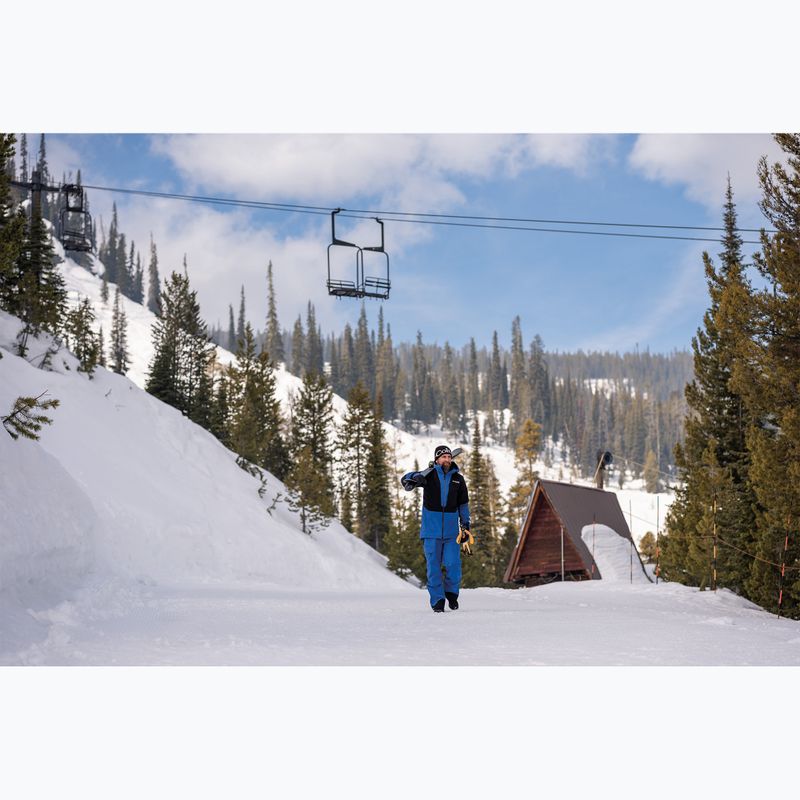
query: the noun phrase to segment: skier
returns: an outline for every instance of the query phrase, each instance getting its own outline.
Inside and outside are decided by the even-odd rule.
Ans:
[[[474,540],[469,530],[470,520],[466,482],[457,465],[453,462],[451,449],[443,444],[435,448],[433,467],[423,471],[406,473],[400,480],[407,492],[419,487],[423,487],[423,505],[420,536],[422,540],[427,564],[427,586],[433,612],[444,612],[445,598],[452,610],[459,609],[458,599],[461,577],[460,548],[469,553],[469,546]],[[444,581],[442,577],[442,567],[446,568]]]

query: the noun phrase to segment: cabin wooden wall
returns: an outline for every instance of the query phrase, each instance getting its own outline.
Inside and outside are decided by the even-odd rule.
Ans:
[[[527,535],[524,542],[524,547],[511,580],[521,582],[528,576],[556,573],[560,574],[562,569],[561,552],[561,524],[552,507],[543,493],[539,491],[533,510],[528,519]],[[565,530],[564,535],[564,572],[578,573],[586,572],[586,565]],[[573,574],[572,579],[580,577]]]

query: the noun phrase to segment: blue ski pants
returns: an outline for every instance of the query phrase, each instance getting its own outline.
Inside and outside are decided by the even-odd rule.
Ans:
[[[445,592],[458,594],[462,575],[461,566],[460,546],[455,539],[440,539],[426,538],[422,539],[427,565],[427,586],[432,607],[440,600],[445,599]],[[442,570],[444,565],[446,572],[443,581]]]

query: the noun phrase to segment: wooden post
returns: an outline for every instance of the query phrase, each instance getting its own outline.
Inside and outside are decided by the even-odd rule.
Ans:
[[[656,544],[656,566],[655,568],[656,584],[658,584],[659,576],[659,567],[660,545],[659,535],[660,529],[659,500],[659,496],[657,494],[657,521]]]
[[[593,521],[592,552],[592,563],[591,572],[592,576],[594,575],[595,565],[595,536],[596,516],[597,515],[593,514]]]
[[[561,529],[561,572],[562,582],[566,581],[565,580],[565,573],[564,550],[564,528],[562,524]]]
[[[713,507],[713,517],[712,521],[713,531],[713,548],[712,571],[712,590],[716,593],[716,581],[717,577],[716,572],[717,550],[716,516],[717,506],[716,498],[714,498]]]
[[[785,572],[785,565],[788,546],[788,533],[790,522],[787,518],[784,548],[781,568],[779,588],[779,596],[777,616],[781,617],[783,587]]]

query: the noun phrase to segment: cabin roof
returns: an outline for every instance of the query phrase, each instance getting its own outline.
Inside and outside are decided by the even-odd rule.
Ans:
[[[539,484],[574,541],[580,541],[582,528],[592,523],[603,524],[615,531],[624,538],[631,539],[631,534],[615,494],[601,489],[547,480],[538,480]]]

